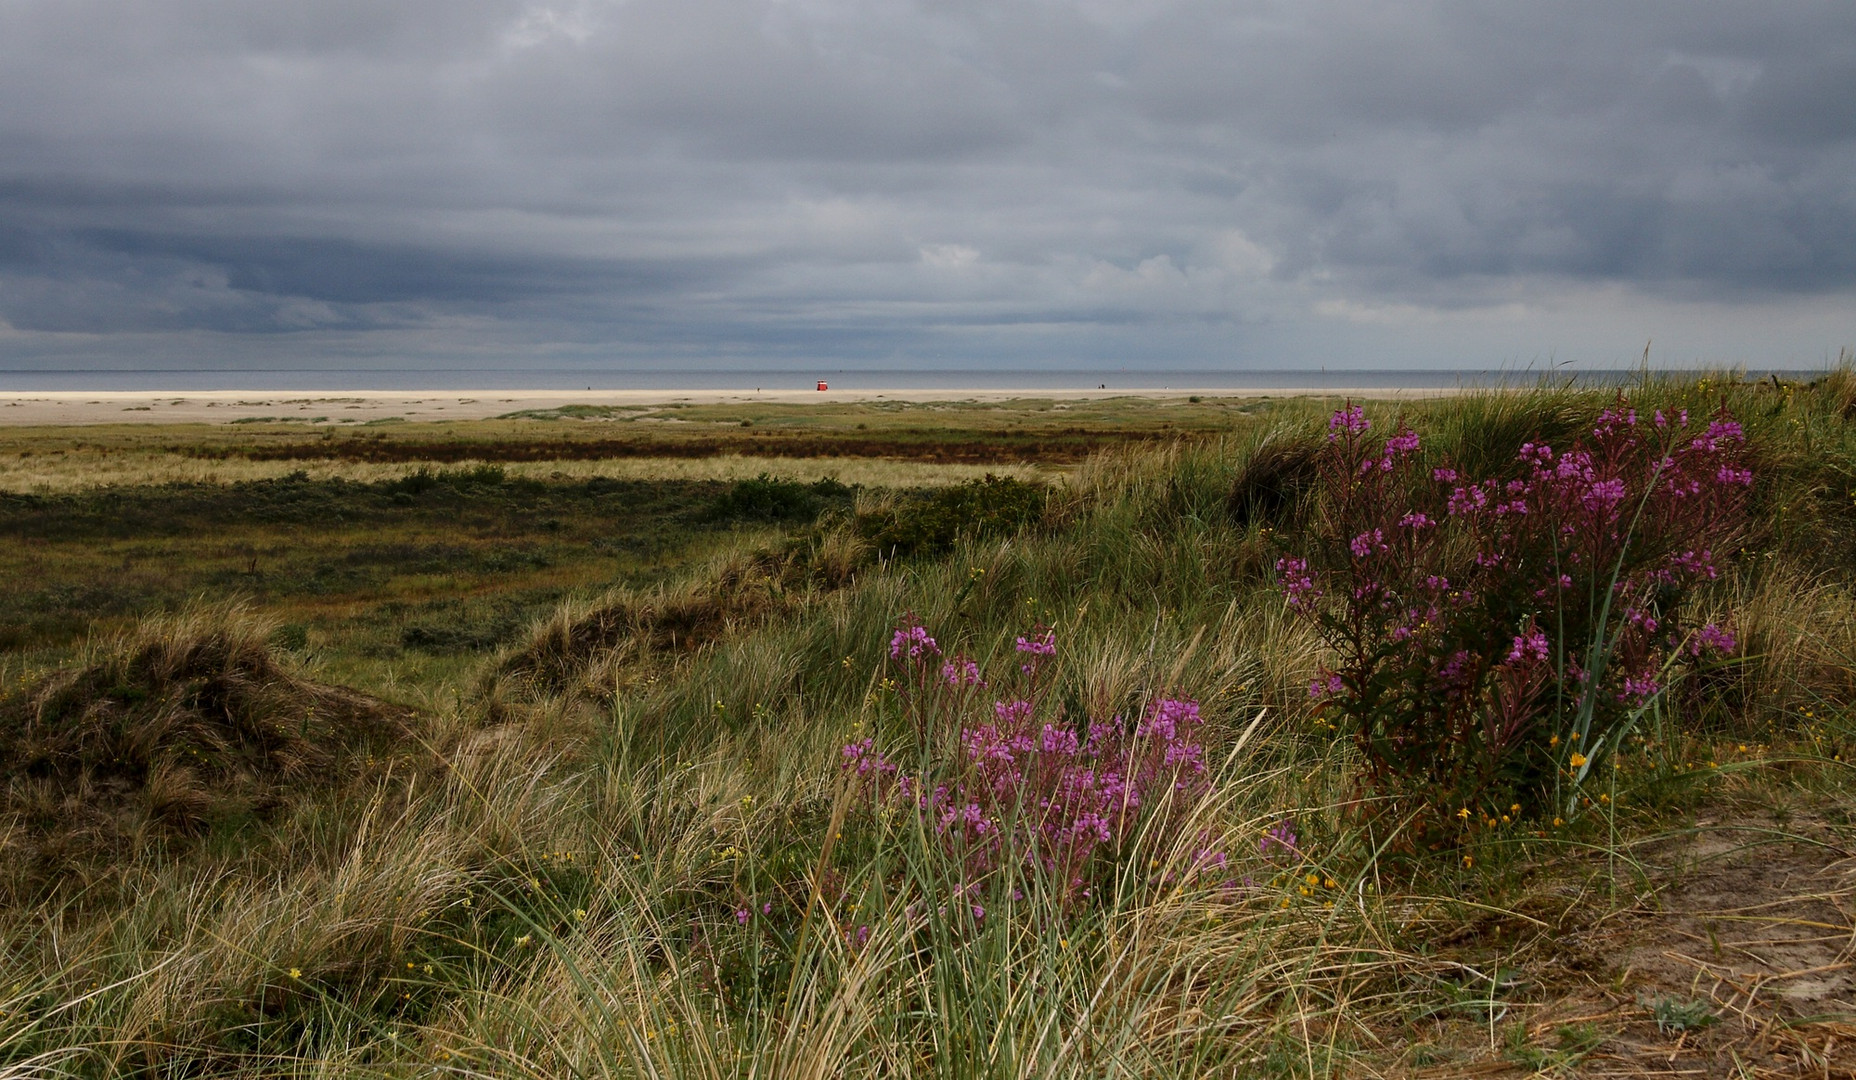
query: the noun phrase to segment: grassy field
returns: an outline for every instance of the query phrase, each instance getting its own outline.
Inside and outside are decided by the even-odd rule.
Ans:
[[[1236,430],[1286,404],[1278,399],[1108,399],[1070,402],[1043,400],[929,403],[693,404],[629,407],[587,406],[520,412],[489,421],[341,424],[340,417],[281,417],[229,424],[117,424],[62,428],[0,427],[0,491],[50,493],[104,485],[273,479],[302,469],[315,478],[382,480],[424,465],[495,462],[522,477],[727,478],[754,474],[776,461],[782,474],[837,475],[847,483],[903,484],[932,481],[932,467],[967,465],[983,471],[1003,468],[1070,465],[1103,448]]]
[[[1572,820],[1497,806],[1447,844],[1415,845],[1386,791],[1363,783],[1361,748],[1308,693],[1329,654],[1314,624],[1288,608],[1274,566],[1320,523],[1290,448],[1322,446],[1332,401],[698,408],[321,431],[309,423],[0,431],[0,517],[8,592],[0,601],[0,1076],[1074,1076],[1849,1075],[1856,1058],[1856,880],[1848,765],[1856,748],[1856,379],[1840,371],[1813,385],[1663,379],[1630,389],[1638,411],[1731,408],[1744,425],[1755,480],[1739,550],[1684,604],[1735,629],[1736,656],[1677,697]],[[962,834],[926,792],[955,783],[1001,701],[1020,699],[1073,730],[1086,717],[1151,786],[1083,862],[1020,855],[1023,803]],[[1546,389],[1403,406],[1432,460],[1498,468],[1541,433],[1589,430],[1610,394]],[[1159,774],[1143,764],[1160,702],[1197,702]],[[914,667],[896,633],[918,624],[940,654]],[[1063,750],[1058,730],[1037,757],[1109,765],[1108,751]],[[1385,431],[1402,409],[1368,408]]]

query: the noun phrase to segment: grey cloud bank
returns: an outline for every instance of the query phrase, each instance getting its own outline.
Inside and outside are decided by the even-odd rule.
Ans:
[[[14,0],[0,6],[0,368],[349,365],[753,368],[805,364],[1203,368],[1523,366],[1551,361],[1626,363],[1654,336],[1661,360],[1811,367],[1856,341],[1856,4],[1197,3],[1157,0],[622,0],[241,3],[236,0]]]

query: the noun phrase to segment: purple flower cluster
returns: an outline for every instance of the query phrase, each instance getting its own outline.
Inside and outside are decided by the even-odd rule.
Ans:
[[[1048,628],[1042,628],[1041,632],[1035,632],[1031,637],[1022,636],[1016,637],[1015,648],[1016,652],[1032,654],[1038,656],[1054,656],[1056,651],[1054,631]]]
[[[1700,656],[1707,652],[1729,654],[1736,648],[1737,642],[1732,633],[1723,629],[1711,622],[1699,628],[1689,646],[1691,655]]]
[[[950,679],[928,690],[927,764],[920,773],[904,772],[867,738],[842,747],[842,766],[857,776],[868,804],[912,810],[975,884],[1006,868],[1042,876],[1068,898],[1089,896],[1096,864],[1122,850],[1146,815],[1160,814],[1169,821],[1181,819],[1208,787],[1200,706],[1191,700],[1163,696],[1150,704],[1130,727],[1121,717],[1074,726],[1044,704],[1037,680],[1030,680],[1030,695],[996,700],[986,714],[970,715],[959,684]],[[1037,658],[1055,655],[1055,632],[1044,627],[1018,640],[1018,650]],[[1225,865],[1222,853],[1208,850],[1193,864],[1200,870]],[[907,650],[891,648],[893,657],[901,660]],[[952,743],[935,734],[952,729]],[[897,635],[921,628],[910,622]]]
[[[1291,822],[1285,819],[1268,830],[1259,842],[1259,854],[1266,858],[1278,858],[1282,857],[1297,858],[1301,856],[1297,834],[1293,831]]]
[[[1329,439],[1333,441],[1345,436],[1362,435],[1370,429],[1372,423],[1365,416],[1362,407],[1350,404],[1333,414],[1329,422]]]
[[[948,685],[956,688],[985,685],[976,662],[968,658],[957,656],[942,666],[942,676]]]
[[[919,623],[909,622],[894,631],[890,645],[890,658],[899,659],[905,656],[911,659],[919,659],[925,655],[934,656],[940,655],[940,651],[933,637]]]
[[[1279,582],[1286,596],[1288,604],[1294,611],[1309,612],[1322,594],[1309,571],[1308,560],[1295,557],[1283,557],[1277,561],[1276,568]]]
[[[1549,644],[1545,634],[1536,627],[1530,627],[1525,633],[1514,638],[1512,647],[1506,657],[1506,662],[1510,664],[1537,662],[1544,662],[1548,657]]]

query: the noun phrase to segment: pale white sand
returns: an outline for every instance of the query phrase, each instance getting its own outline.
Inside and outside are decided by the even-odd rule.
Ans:
[[[1426,398],[1456,394],[1456,389],[1312,388],[1231,389],[1125,389],[1061,390],[1027,389],[921,389],[798,391],[713,390],[475,391],[195,391],[168,393],[141,391],[0,392],[0,425],[56,425],[142,422],[163,423],[219,423],[264,417],[303,420],[325,417],[329,423],[358,422],[396,417],[411,421],[483,419],[526,409],[550,409],[573,404],[642,407],[679,403],[706,404],[736,402],[778,403],[892,401],[1001,401],[1017,399],[1083,400],[1118,397],[1181,399],[1191,395],[1221,398],[1246,398],[1315,396],[1372,399]]]

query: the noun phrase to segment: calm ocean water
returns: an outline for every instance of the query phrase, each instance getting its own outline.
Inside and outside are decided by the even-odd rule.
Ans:
[[[53,371],[0,369],[0,391],[411,390],[730,390],[735,389],[810,390],[823,378],[835,389],[950,389],[1027,390],[1142,389],[1264,390],[1290,388],[1427,389],[1532,385],[1549,374],[1541,371],[1337,369],[1159,371],[1125,370],[1079,371],[988,369],[935,371],[822,367],[799,370],[614,370],[482,369],[460,370],[366,368],[244,370],[198,369]],[[1638,377],[1638,371],[1561,371],[1549,377],[1592,385],[1623,383]],[[1817,373],[1800,371],[1749,371],[1748,377],[1807,378]]]

